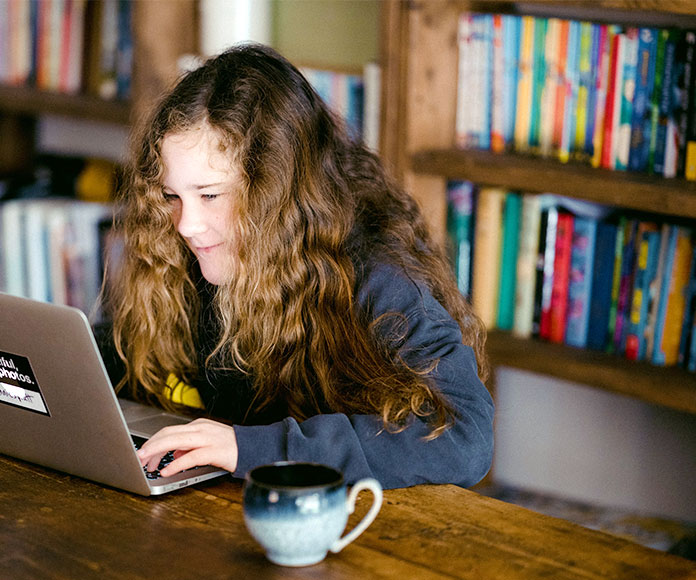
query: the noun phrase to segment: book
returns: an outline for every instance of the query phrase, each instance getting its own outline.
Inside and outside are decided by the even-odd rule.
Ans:
[[[638,241],[636,267],[633,282],[633,288],[629,313],[626,326],[625,341],[625,356],[630,360],[645,360],[647,345],[646,326],[651,305],[655,295],[655,282],[657,274],[661,235],[656,226],[643,222],[639,225],[637,243]]]
[[[615,34],[612,40],[611,56],[604,123],[604,135],[602,143],[601,167],[607,169],[615,169],[616,154],[618,139],[618,130],[621,107],[621,97],[623,85],[623,65],[625,58],[626,36],[623,32]]]
[[[491,132],[490,149],[494,152],[501,152],[505,150],[505,76],[506,72],[505,61],[505,42],[504,19],[503,14],[493,14],[492,82]]]
[[[566,95],[566,75],[568,44],[568,33],[570,25],[570,21],[566,19],[560,19],[558,25],[558,44],[557,51],[558,55],[556,61],[558,78],[555,84],[555,94],[552,111],[553,117],[553,125],[552,146],[554,154],[557,158],[560,153],[563,137],[563,132],[565,117]]]
[[[609,221],[599,221],[597,225],[594,256],[592,285],[590,291],[590,303],[587,334],[586,347],[595,350],[602,351],[607,348],[610,338],[610,325],[609,321],[612,298],[612,292],[616,259],[616,241],[618,229],[618,225]]]
[[[447,211],[447,224],[451,252],[450,257],[460,293],[467,298],[471,295],[471,280],[472,246],[474,199],[474,185],[467,181],[458,180],[448,182],[447,187],[448,206]]]
[[[692,231],[685,227],[665,224],[662,229],[666,234],[666,245],[664,249],[665,263],[661,278],[659,282],[661,286],[654,333],[654,348],[651,354],[653,364],[668,366],[677,364],[679,357],[679,349],[682,326],[686,309],[686,295],[693,253]]]
[[[565,344],[585,349],[587,343],[590,309],[591,292],[593,284],[595,249],[598,223],[596,219],[582,216],[575,216],[573,224],[569,277],[568,286],[568,301],[565,337]]]
[[[498,299],[500,275],[501,237],[502,233],[503,213],[506,192],[503,188],[487,187],[482,187],[479,191],[476,202],[475,217],[475,235],[472,284],[472,306],[488,329],[495,328],[497,320]]]
[[[518,15],[503,15],[503,49],[504,53],[503,60],[503,91],[502,95],[503,105],[503,141],[504,149],[512,149],[514,138],[517,92],[518,58],[518,54],[520,39],[520,31],[521,21]]]
[[[593,87],[592,69],[593,63],[593,26],[591,22],[584,21],[580,23],[578,67],[578,86],[575,123],[575,138],[572,147],[573,158],[580,161],[589,161],[589,152],[587,145],[588,120],[593,112],[591,100],[591,94]]]
[[[471,98],[469,87],[473,74],[473,63],[471,47],[472,38],[473,14],[469,12],[462,12],[459,16],[457,28],[458,72],[455,121],[455,137],[456,145],[461,148],[466,148],[472,145],[470,141],[474,132]]]
[[[636,83],[631,124],[630,148],[628,169],[634,171],[647,171],[651,125],[651,115],[650,106],[655,80],[655,68],[657,48],[657,29],[645,27],[639,30],[638,37],[638,58],[636,68]]]
[[[530,145],[530,139],[533,84],[535,76],[534,42],[535,20],[534,16],[524,15],[521,18],[518,78],[517,89],[517,106],[515,120],[514,142],[516,151],[521,152],[529,151]]]
[[[690,76],[693,54],[693,47],[686,42],[687,35],[682,31],[674,31],[675,39],[675,50],[671,78],[670,99],[668,107],[666,132],[662,175],[669,178],[674,177],[679,173],[679,156],[685,150],[686,127],[686,110],[687,98],[685,94],[687,76]]]
[[[540,239],[541,231],[542,195],[526,193],[521,198],[520,222],[516,271],[516,278],[513,332],[516,336],[527,338],[533,336],[534,326],[534,311],[537,277],[537,267],[539,260]]]
[[[638,48],[638,28],[628,27],[625,33],[625,41],[620,100],[620,109],[618,113],[618,123],[616,129],[616,145],[612,162],[613,166],[616,170],[627,170],[630,150],[631,127],[637,70]]]
[[[595,104],[592,143],[592,153],[591,166],[596,167],[602,166],[602,152],[604,148],[604,141],[605,135],[604,128],[606,121],[609,89],[611,85],[612,75],[612,52],[614,44],[613,38],[619,31],[619,26],[600,24],[598,34],[598,66],[595,79]]]
[[[676,81],[676,86],[674,94],[674,117],[676,141],[676,176],[685,177],[687,137],[688,133],[690,92],[693,86],[692,78],[696,72],[696,31],[690,30],[683,33],[681,40],[680,61],[681,61],[679,77]]]
[[[556,96],[559,89],[559,84],[562,83],[560,67],[563,56],[561,44],[561,19],[555,18],[548,18],[544,50],[544,82],[540,97],[539,148],[540,155],[544,157],[550,156],[554,150],[553,141],[554,126],[556,115]]]
[[[689,355],[691,351],[691,343],[695,336],[693,333],[696,314],[696,248],[692,252],[692,257],[689,270],[687,283],[684,292],[685,310],[681,327],[677,364],[682,367],[687,368],[689,361]]]
[[[516,272],[521,213],[521,196],[517,193],[507,191],[504,202],[502,230],[500,265],[500,274],[498,300],[497,327],[502,330],[512,330],[514,323],[516,285]]]
[[[550,339],[554,268],[556,245],[556,240],[559,211],[557,205],[551,205],[543,210],[542,215],[540,245],[540,256],[537,283],[537,300],[538,306],[535,307],[535,325],[539,327],[535,334],[542,339]]]
[[[541,119],[542,111],[542,98],[544,86],[546,78],[546,65],[545,50],[548,19],[543,17],[537,17],[534,19],[533,66],[530,125],[529,142],[529,146],[533,152],[539,152],[540,143]]]
[[[687,90],[687,122],[684,152],[684,175],[687,180],[696,180],[696,71],[692,71],[689,86]],[[687,31],[686,36],[691,41],[696,32],[692,31]]]
[[[493,15],[486,13],[473,13],[471,23],[471,38],[469,48],[473,66],[471,77],[467,79],[468,91],[471,95],[470,108],[471,106],[471,129],[467,142],[467,146],[486,150],[490,149],[491,121],[491,95],[492,73],[493,35]]]
[[[557,343],[564,342],[567,323],[568,293],[571,259],[574,215],[561,209],[558,214],[557,227],[555,243],[555,252],[553,266],[553,278],[550,312],[549,341]]]
[[[650,159],[652,163],[652,172],[658,175],[664,175],[665,169],[665,155],[667,147],[669,121],[672,102],[673,78],[675,57],[678,31],[671,29],[661,30],[661,37],[663,41],[663,59],[661,63],[662,67],[658,72],[660,80],[660,89],[657,95],[656,118],[653,123],[654,139],[654,147],[651,146]],[[658,52],[660,45],[658,43]]]
[[[570,157],[571,149],[575,139],[576,117],[576,111],[579,83],[580,22],[574,20],[569,21],[567,44],[567,61],[565,71],[565,94],[563,116],[563,123],[560,147],[558,157],[561,162],[567,162]]]
[[[636,258],[639,219],[634,218],[622,220],[621,229],[621,247],[617,249],[620,262],[620,267],[615,271],[616,283],[616,292],[612,294],[615,303],[612,307],[610,323],[613,329],[613,341],[610,351],[623,355],[625,343],[625,326],[632,295],[634,270]]]

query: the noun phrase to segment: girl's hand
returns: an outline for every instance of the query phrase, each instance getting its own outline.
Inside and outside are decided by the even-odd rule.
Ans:
[[[207,419],[197,419],[187,424],[165,427],[152,436],[137,452],[142,465],[147,467],[148,472],[156,470],[162,457],[169,451],[174,451],[174,460],[159,472],[165,477],[196,466],[213,465],[232,472],[236,469],[238,460],[238,451],[235,432],[233,427]]]

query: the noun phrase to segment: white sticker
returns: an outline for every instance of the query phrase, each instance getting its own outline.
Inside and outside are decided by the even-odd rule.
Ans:
[[[50,416],[43,396],[28,359],[23,356],[0,351],[0,402]]]

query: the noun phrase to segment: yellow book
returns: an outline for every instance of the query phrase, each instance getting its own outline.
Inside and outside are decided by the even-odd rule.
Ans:
[[[502,218],[506,193],[503,188],[489,188],[485,187],[480,189],[477,200],[472,283],[472,305],[488,329],[495,328],[497,319],[502,231],[503,223]]]
[[[527,151],[529,147],[533,83],[534,79],[534,16],[521,16],[520,48],[516,113],[514,139],[516,151]]]

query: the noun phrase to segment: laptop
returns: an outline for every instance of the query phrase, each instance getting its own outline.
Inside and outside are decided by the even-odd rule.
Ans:
[[[149,478],[137,457],[133,436],[145,440],[164,426],[186,423],[191,419],[117,397],[108,376],[89,323],[84,313],[76,308],[41,302],[0,293],[0,453],[141,495],[158,495],[229,473],[212,466],[199,467],[167,477]]]

